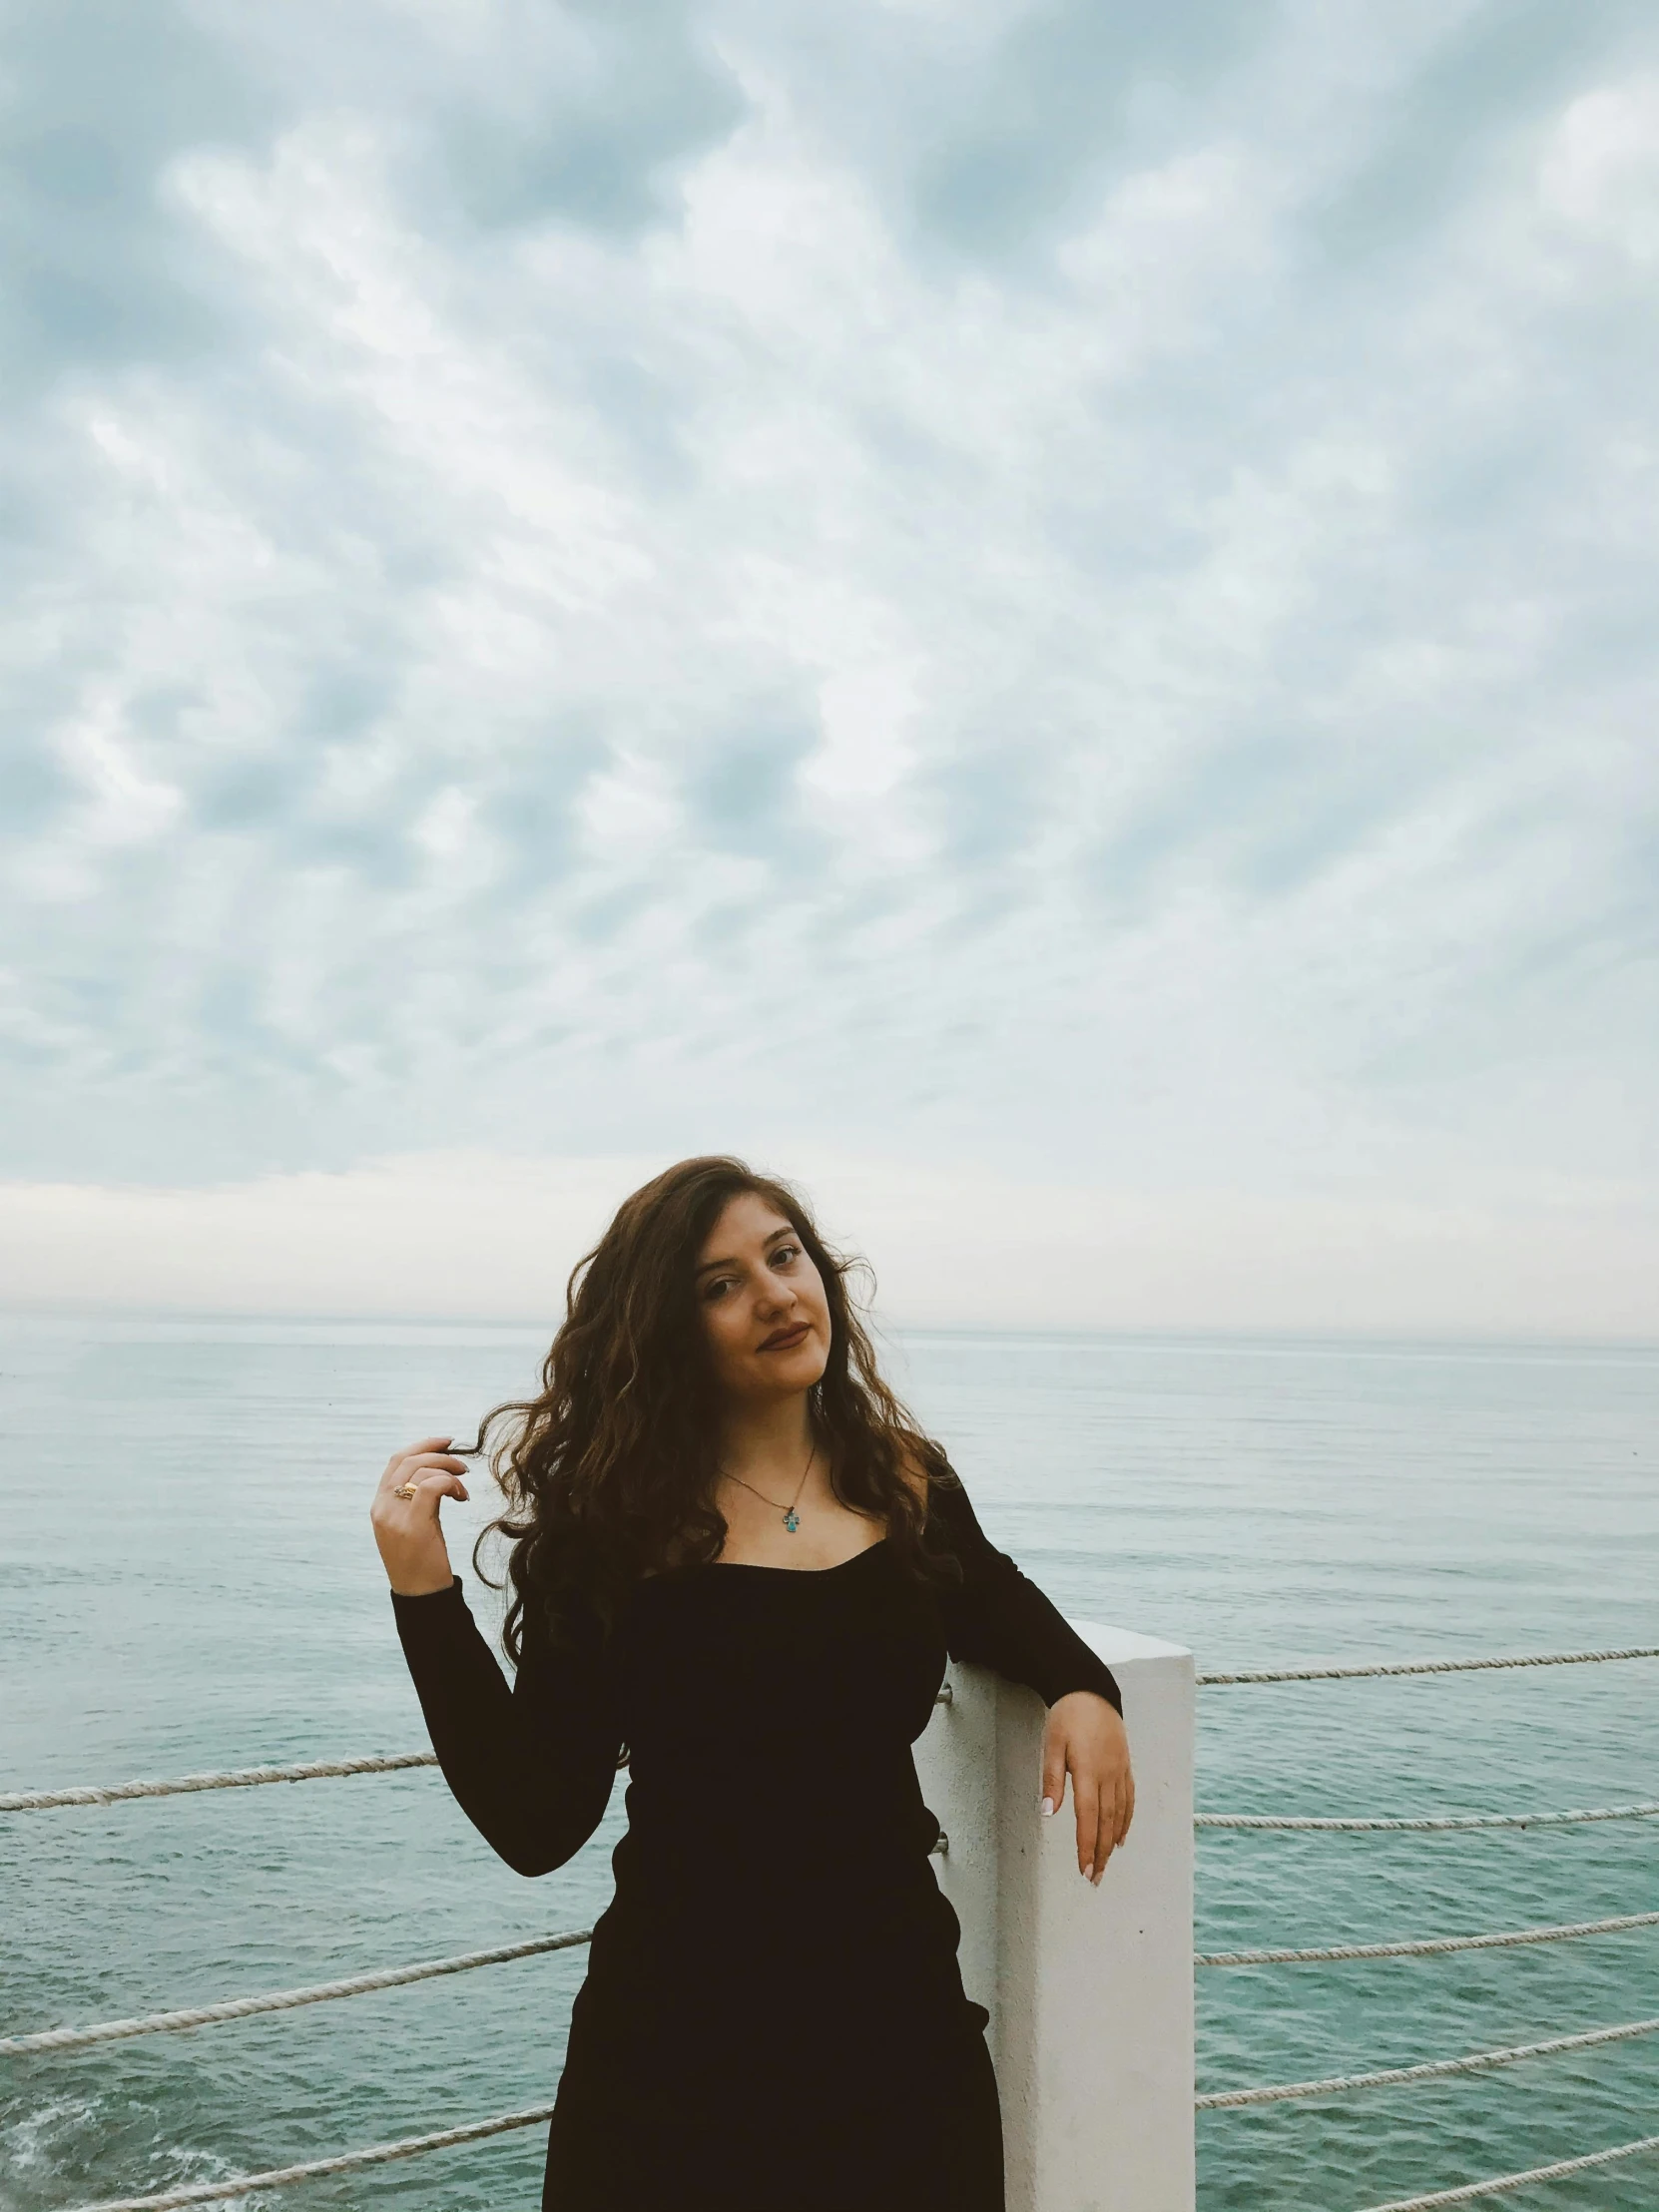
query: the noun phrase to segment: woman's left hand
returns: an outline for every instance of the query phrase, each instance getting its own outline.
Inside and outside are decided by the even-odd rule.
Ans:
[[[1127,1735],[1121,1717],[1108,1701],[1093,1692],[1079,1691],[1061,1697],[1050,1707],[1043,1739],[1041,1811],[1046,1817],[1063,1804],[1066,1776],[1070,1774],[1076,1824],[1078,1865],[1085,1878],[1098,1885],[1113,1850],[1126,1840],[1134,1814],[1135,1792]]]

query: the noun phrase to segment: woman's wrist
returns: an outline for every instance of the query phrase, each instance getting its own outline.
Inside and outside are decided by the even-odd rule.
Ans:
[[[397,1598],[410,1599],[442,1594],[454,1587],[457,1579],[446,1559],[440,1572],[414,1574],[406,1572],[388,1578],[392,1595]]]
[[[1109,1698],[1099,1691],[1081,1687],[1061,1694],[1049,1707],[1051,1714],[1063,1706],[1069,1706],[1073,1700],[1088,1699],[1093,1705],[1101,1707],[1121,1725],[1122,1719],[1121,1709]]]

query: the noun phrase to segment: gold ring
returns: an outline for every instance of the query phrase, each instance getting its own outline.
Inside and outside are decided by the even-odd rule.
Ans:
[[[416,1486],[411,1483],[404,1483],[394,1487],[393,1495],[404,1499],[412,1499],[417,1493]]]

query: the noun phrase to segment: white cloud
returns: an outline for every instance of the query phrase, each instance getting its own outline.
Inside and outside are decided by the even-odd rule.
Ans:
[[[1215,1192],[1219,1219],[1296,1219],[1286,1255],[1370,1232],[1382,1253],[1424,1252],[1437,1208],[1464,1263],[1398,1264],[1431,1313],[1443,1271],[1458,1313],[1559,1315],[1548,1285],[1487,1260],[1536,1226],[1525,1194],[1605,1175],[1646,1223],[1659,1043],[1659,768],[1650,739],[1659,408],[1650,385],[1659,33],[1566,18],[1517,60],[1488,8],[1271,9],[895,8],[844,17],[717,0],[630,21],[523,8],[299,4],[260,16],[204,4],[154,25],[144,104],[100,112],[58,13],[26,10],[16,80],[41,126],[109,146],[127,188],[90,235],[58,168],[24,150],[29,268],[58,270],[30,327],[36,395],[0,437],[22,533],[0,626],[9,1065],[0,1169],[61,1188],[222,1191],[395,1157],[660,1157],[729,1142],[1066,1190],[1105,1237],[1109,1193]],[[1589,1200],[1573,1218],[1620,1282],[1626,1233]],[[1327,1275],[1282,1258],[1287,1312]],[[1624,1313],[1583,1275],[1582,1315]],[[1208,1260],[1180,1277],[1205,1313]]]
[[[1647,78],[1625,85],[1605,86],[1575,99],[1563,115],[1540,174],[1540,197],[1547,210],[1623,248],[1633,260],[1644,263],[1659,258],[1659,78]]]

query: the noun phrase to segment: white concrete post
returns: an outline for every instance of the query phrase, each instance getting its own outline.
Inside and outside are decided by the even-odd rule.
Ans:
[[[939,1708],[915,1752],[924,1798],[947,1832],[948,1854],[933,1863],[962,1924],[961,1962],[968,1995],[987,2006],[1004,2118],[1008,2212],[1194,2212],[1193,1828],[1194,1683],[1190,1652],[1131,1632],[1076,1623],[1079,1632],[1112,1669],[1122,1688],[1139,1793],[1133,1834],[1095,1890],[1077,1872],[1072,1808],[1046,1821],[1037,1810],[1043,1706],[1038,1698],[977,1667],[951,1666],[952,1703]]]

